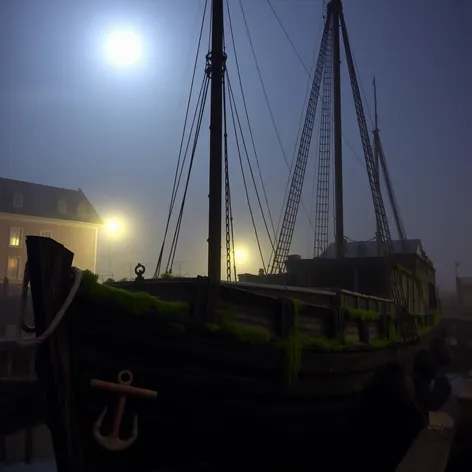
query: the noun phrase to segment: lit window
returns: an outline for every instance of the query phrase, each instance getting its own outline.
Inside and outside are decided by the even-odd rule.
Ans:
[[[20,258],[18,257],[9,257],[8,259],[7,274],[7,278],[10,280],[19,280],[20,276]]]
[[[48,230],[43,230],[45,231],[41,231],[40,234],[41,237],[50,238],[52,238],[52,232]]]
[[[65,214],[67,211],[67,205],[65,200],[61,199],[58,203],[58,212],[61,214]]]
[[[21,247],[22,243],[23,230],[21,228],[11,227],[10,230],[9,246],[12,247]]]
[[[22,208],[23,206],[23,196],[21,193],[17,192],[16,192],[13,197],[13,206],[16,208]]]

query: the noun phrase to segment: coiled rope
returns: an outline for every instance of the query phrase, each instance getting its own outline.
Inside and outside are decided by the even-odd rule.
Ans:
[[[15,341],[21,347],[34,347],[41,344],[51,336],[63,318],[74,299],[80,286],[83,272],[76,267],[71,267],[74,274],[74,282],[68,295],[62,306],[52,321],[46,329],[41,335],[34,338],[28,339],[23,338],[23,331],[34,332],[35,328],[27,325],[25,321],[26,315],[29,278],[28,266],[26,264],[25,268],[22,291],[19,323],[18,323]]]

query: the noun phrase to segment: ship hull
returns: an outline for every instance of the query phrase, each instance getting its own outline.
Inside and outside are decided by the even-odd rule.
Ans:
[[[331,466],[347,464],[365,454],[363,444],[369,440],[379,451],[389,443],[381,438],[393,432],[408,441],[409,416],[417,407],[408,377],[417,353],[428,349],[434,329],[415,343],[397,343],[376,349],[367,343],[336,350],[312,346],[298,350],[294,327],[318,330],[320,322],[330,334],[337,326],[332,307],[309,305],[294,316],[294,302],[231,290],[231,294],[221,292],[225,303],[246,303],[245,307],[235,307],[236,312],[245,314],[247,323],[255,320],[265,327],[269,318],[280,340],[264,342],[244,338],[207,322],[197,280],[194,303],[179,316],[159,314],[152,307],[165,305],[147,294],[144,298],[150,309],[138,311],[139,295],[97,285],[86,289],[83,279],[80,288],[60,324],[39,348],[37,354],[37,375],[47,402],[47,421],[52,433],[58,471],[132,470],[136,471],[173,470],[206,464],[206,470],[242,470],[281,467],[285,470],[306,470],[326,459]],[[72,254],[59,244],[46,238],[29,237],[27,241],[32,294],[37,334],[43,333],[51,323],[73,286],[71,271]],[[365,320],[356,320],[357,332],[368,340],[371,330]],[[115,387],[123,374],[132,376],[131,386],[141,391]],[[337,444],[343,444],[344,454],[333,454]],[[375,326],[381,332],[387,325],[379,320]],[[122,394],[126,395],[126,404],[117,405]],[[123,414],[121,421],[114,420],[121,407]],[[62,270],[57,261],[63,259]]]
[[[162,467],[204,463],[221,465],[234,452],[234,441],[238,443],[239,459],[269,457],[271,448],[283,448],[278,461],[293,459],[285,450],[288,443],[310,440],[326,445],[345,436],[353,447],[355,434],[360,432],[359,418],[366,414],[362,405],[363,395],[379,368],[392,362],[403,363],[407,371],[411,371],[415,353],[428,346],[429,336],[417,345],[398,349],[336,353],[306,352],[297,381],[288,386],[281,375],[284,362],[278,350],[266,346],[242,345],[239,340],[199,330],[195,327],[192,334],[175,329],[151,316],[137,319],[135,315],[108,309],[106,305],[77,303],[66,320],[70,356],[71,390],[74,394],[75,418],[85,470],[89,471],[110,468],[121,470],[158,470]],[[128,398],[120,434],[125,441],[131,434],[133,415],[138,416],[138,436],[135,443],[123,452],[110,452],[99,443],[93,433],[95,423],[106,406],[108,410],[99,434],[109,436],[118,395],[92,388],[93,379],[116,383],[120,371],[132,371],[134,386],[157,392],[157,399]],[[405,394],[400,404],[407,407],[411,399]],[[389,408],[399,408],[397,391],[396,404],[390,403]]]

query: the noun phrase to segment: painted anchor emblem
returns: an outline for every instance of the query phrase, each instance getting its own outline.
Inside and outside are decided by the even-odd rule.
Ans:
[[[119,371],[118,378],[118,383],[114,383],[95,379],[91,379],[91,387],[106,390],[121,394],[119,396],[111,433],[109,436],[104,436],[99,432],[108,409],[106,406],[98,419],[93,426],[93,434],[98,444],[108,450],[113,452],[125,450],[131,446],[136,440],[138,436],[138,417],[134,414],[131,435],[129,439],[124,440],[119,437],[121,424],[125,408],[127,395],[144,398],[153,399],[157,399],[157,392],[132,386],[133,376],[131,372],[127,370]]]

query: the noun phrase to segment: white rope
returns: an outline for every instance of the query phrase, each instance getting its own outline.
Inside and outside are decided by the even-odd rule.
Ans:
[[[18,325],[16,343],[22,347],[30,347],[39,345],[51,336],[61,321],[75,297],[80,286],[82,278],[82,271],[76,267],[72,267],[74,274],[74,281],[70,291],[66,299],[61,308],[45,331],[41,335],[31,339],[23,339],[22,335],[24,322],[26,315],[26,301],[28,281],[27,273],[25,275],[25,282],[19,323]]]

